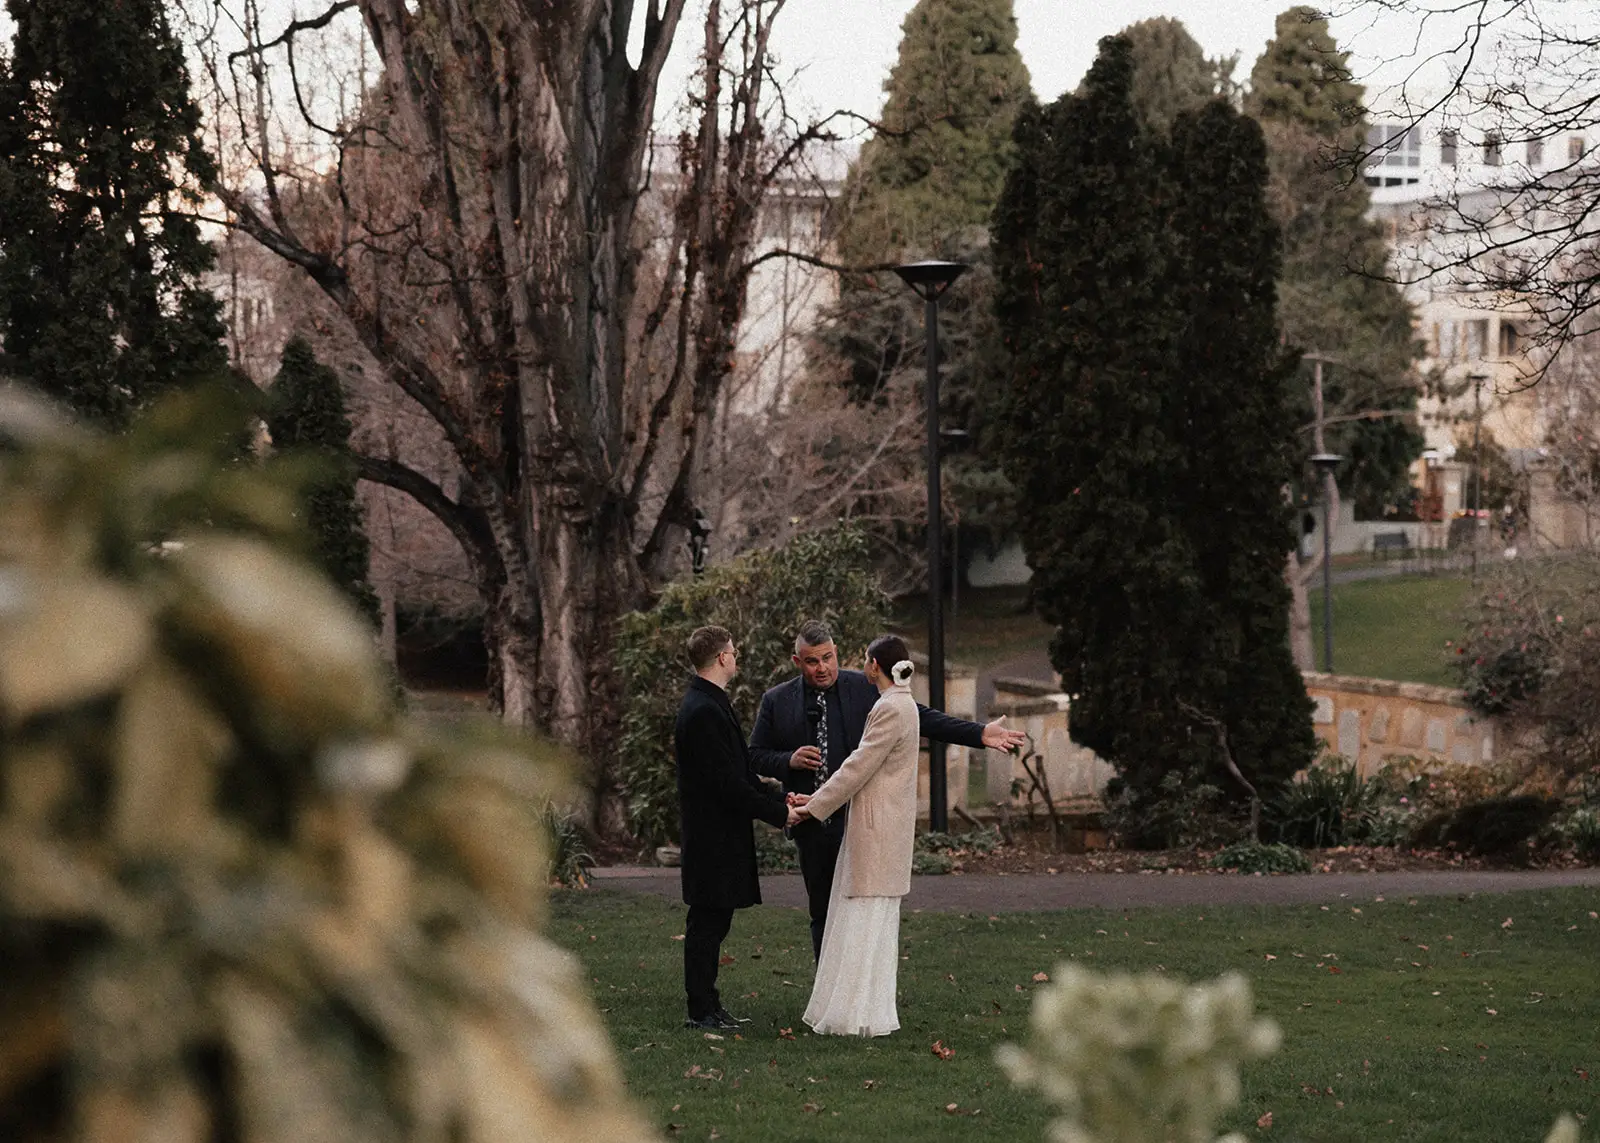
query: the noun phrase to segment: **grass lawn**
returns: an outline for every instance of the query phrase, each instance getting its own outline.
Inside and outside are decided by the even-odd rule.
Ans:
[[[957,607],[952,614],[948,597],[945,603],[945,640],[948,660],[981,670],[1032,651],[1047,649],[1053,630],[1028,608],[1026,587],[1009,588],[965,589],[960,594]],[[898,600],[891,618],[891,628],[904,635],[914,649],[925,651],[927,643],[927,609],[925,595]]]
[[[1333,662],[1336,673],[1377,678],[1455,686],[1459,682],[1448,667],[1447,641],[1461,636],[1460,613],[1472,589],[1467,576],[1390,576],[1386,577],[1333,585]],[[1321,586],[1310,594],[1316,664],[1320,670],[1323,660],[1323,614]]]
[[[1285,1046],[1244,1073],[1244,1100],[1224,1126],[1253,1139],[1335,1143],[1538,1143],[1563,1109],[1594,1118],[1600,1111],[1600,990],[1593,986],[1600,936],[1593,891],[1572,890],[1464,898],[1369,900],[1305,906],[986,915],[907,914],[902,925],[900,1032],[874,1041],[813,1036],[801,1022],[813,972],[804,918],[798,910],[767,907],[743,911],[735,919],[720,984],[727,1007],[752,1020],[742,1037],[714,1040],[682,1028],[682,905],[612,890],[556,893],[549,931],[581,958],[636,1101],[667,1138],[705,1140],[1043,1140],[1049,1112],[1039,1099],[1013,1090],[993,1062],[994,1049],[1024,1029],[1037,974],[1070,957],[1105,970],[1153,970],[1201,981],[1234,968],[1251,978],[1260,1011],[1280,1022]],[[936,1040],[955,1053],[942,1060],[930,1048]],[[1270,1110],[1270,1130],[1254,1126]]]

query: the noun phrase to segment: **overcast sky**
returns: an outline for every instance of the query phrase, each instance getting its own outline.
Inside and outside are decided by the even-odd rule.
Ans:
[[[1076,86],[1092,61],[1098,40],[1144,18],[1166,15],[1181,20],[1209,56],[1239,55],[1236,77],[1243,80],[1274,30],[1275,16],[1293,0],[1015,0],[1020,52],[1031,73],[1035,94],[1045,102]],[[916,0],[788,0],[772,37],[790,97],[812,113],[843,109],[874,118],[882,107],[884,81],[896,59],[902,23]],[[1420,67],[1426,77],[1443,78],[1447,63],[1437,53],[1459,40],[1465,17],[1438,17],[1422,31],[1413,10],[1464,8],[1492,13],[1514,6],[1519,0],[1409,0],[1410,15],[1382,15],[1383,0],[1325,0],[1335,13],[1331,25],[1341,47],[1351,51],[1355,76],[1375,88],[1403,81]],[[663,112],[676,99],[690,76],[699,39],[695,28],[704,0],[690,0],[662,95]],[[265,30],[271,36],[290,19],[322,12],[328,0],[260,0]],[[1600,0],[1541,0],[1537,9],[1592,25],[1600,19]],[[9,38],[10,24],[0,8],[0,34]],[[354,12],[341,18],[356,27]]]
[[[1015,0],[1020,52],[1031,74],[1035,94],[1045,103],[1076,87],[1094,58],[1099,40],[1143,19],[1162,15],[1179,19],[1210,57],[1240,56],[1235,78],[1243,80],[1274,31],[1275,15],[1291,6],[1294,0]],[[842,108],[873,118],[882,108],[884,82],[897,57],[902,23],[916,0],[789,0],[775,27],[773,41],[785,72],[796,75],[791,88],[810,101],[812,111]],[[1338,0],[1331,26],[1341,46],[1352,52],[1352,66],[1358,78],[1380,85],[1400,82],[1421,65],[1425,74],[1443,75],[1444,61],[1423,62],[1457,37],[1462,23],[1436,17],[1422,34],[1417,17],[1384,16],[1377,6]],[[681,35],[669,80],[680,87],[692,68],[695,35]],[[1564,8],[1600,9],[1592,0],[1565,0]],[[1485,0],[1488,10],[1504,5],[1505,0]],[[1454,7],[1450,0],[1422,0],[1443,7]]]

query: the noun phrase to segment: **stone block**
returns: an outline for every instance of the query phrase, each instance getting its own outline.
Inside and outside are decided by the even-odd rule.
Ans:
[[[1418,748],[1423,745],[1424,731],[1424,719],[1421,711],[1413,707],[1407,707],[1402,714],[1399,745],[1410,748]]]
[[[1445,752],[1447,748],[1447,729],[1445,720],[1441,718],[1428,719],[1425,746],[1430,752],[1441,753]]]
[[[1314,701],[1313,720],[1314,724],[1331,725],[1334,721],[1334,705],[1331,697],[1323,695],[1312,696]]]
[[[1338,720],[1337,751],[1345,758],[1353,763],[1359,761],[1361,741],[1361,715],[1359,711],[1351,709],[1340,712]]]
[[[1388,707],[1380,707],[1374,711],[1368,727],[1368,738],[1370,742],[1379,743],[1387,743],[1391,714]]]

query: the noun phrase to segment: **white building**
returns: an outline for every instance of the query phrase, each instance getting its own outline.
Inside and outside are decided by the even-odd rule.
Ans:
[[[1525,517],[1518,542],[1565,548],[1584,541],[1592,526],[1577,518],[1552,477],[1548,445],[1570,414],[1570,400],[1550,378],[1539,377],[1537,342],[1541,329],[1531,297],[1486,288],[1482,274],[1495,269],[1487,260],[1538,257],[1564,235],[1563,214],[1577,205],[1563,190],[1574,171],[1587,170],[1596,160],[1595,140],[1578,131],[1545,130],[1499,119],[1486,108],[1456,115],[1449,104],[1420,116],[1404,112],[1386,121],[1380,111],[1368,138],[1373,153],[1363,172],[1372,197],[1371,215],[1384,225],[1393,252],[1392,267],[1417,311],[1418,335],[1426,347],[1420,366],[1426,383],[1418,414],[1427,449],[1414,478],[1423,493],[1424,513],[1445,524],[1471,503],[1472,453],[1461,449],[1478,427],[1503,449],[1524,480]]]

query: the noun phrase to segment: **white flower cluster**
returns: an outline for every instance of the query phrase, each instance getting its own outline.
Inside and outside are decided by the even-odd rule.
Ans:
[[[1239,1100],[1239,1065],[1273,1052],[1281,1040],[1276,1024],[1254,1016],[1250,985],[1240,974],[1229,974],[1210,984],[1191,986],[1155,975],[1097,974],[1065,963],[1057,967],[1055,980],[1036,994],[1027,1046],[1003,1045],[998,1052],[1000,1063],[1016,1084],[1035,1088],[1065,1114],[1052,1125],[1051,1138],[1063,1143],[1211,1143],[1216,1118]]]

